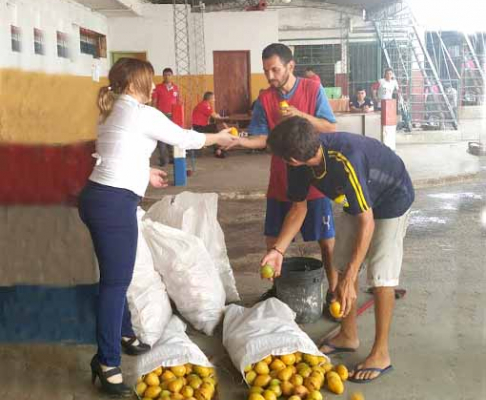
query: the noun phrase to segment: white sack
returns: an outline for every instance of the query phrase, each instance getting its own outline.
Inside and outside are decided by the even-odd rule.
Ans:
[[[127,299],[131,317],[132,327],[139,340],[147,344],[152,345],[162,336],[164,330],[172,315],[172,311],[168,295],[164,284],[159,273],[155,271],[151,253],[143,235],[142,229],[144,212],[140,207],[137,209],[138,231],[138,238],[137,251],[133,275],[132,279],[127,291]]]
[[[244,367],[257,362],[270,355],[283,355],[297,352],[297,351],[308,354],[327,357],[319,351],[317,347],[307,334],[295,323],[295,312],[291,310],[289,306],[276,298],[271,298],[259,303],[251,308],[246,308],[236,305],[228,305],[225,311],[223,330],[223,344],[230,356],[234,365],[245,378]]]
[[[227,302],[235,302],[240,300],[236,285],[235,280],[228,256],[223,231],[217,219],[218,205],[218,195],[215,193],[198,193],[184,192],[175,196],[166,196],[161,200],[154,204],[147,212],[147,217],[154,221],[183,231],[199,238],[203,241],[219,273],[225,289]]]
[[[176,229],[158,223],[145,218],[143,222],[143,232],[152,254],[155,269],[161,274],[170,297],[174,302],[181,315],[198,330],[202,330],[206,334],[211,335],[222,317],[226,295],[220,277],[204,245],[200,239]]]
[[[150,351],[144,354],[137,356],[137,376],[141,376],[146,374],[161,366],[166,367],[180,365],[188,363],[206,367],[214,367],[205,355],[196,344],[192,342],[185,332],[186,326],[177,316],[173,315],[162,336],[158,342],[154,345]]]

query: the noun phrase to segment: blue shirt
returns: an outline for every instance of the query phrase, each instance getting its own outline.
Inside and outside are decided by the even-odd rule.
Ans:
[[[254,106],[251,121],[248,127],[248,131],[250,135],[268,135],[270,132],[265,111],[259,99],[257,99]],[[331,123],[335,123],[336,120],[330,106],[323,86],[321,85],[317,94],[315,117],[325,119]],[[292,98],[300,82],[301,78],[297,76],[296,82],[290,92],[286,94],[280,93],[282,100],[288,100]]]
[[[329,198],[344,206],[344,211],[355,216],[372,208],[375,219],[397,218],[404,214],[410,207],[414,200],[414,189],[409,175],[401,158],[389,148],[377,140],[359,135],[345,132],[320,134],[320,140],[323,151],[324,159],[320,165],[325,167],[326,172],[319,180],[315,177],[323,173],[323,169],[316,171],[308,166],[293,167],[288,165],[288,198],[294,202],[305,201],[311,184]]]

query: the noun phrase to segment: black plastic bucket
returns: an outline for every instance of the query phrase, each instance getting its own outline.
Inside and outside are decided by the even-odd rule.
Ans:
[[[313,258],[299,257],[284,258],[282,269],[281,276],[275,280],[276,294],[277,298],[286,303],[292,310],[296,312],[296,323],[311,323],[316,321],[322,317],[323,309],[323,294],[322,283],[324,270],[321,261]]]

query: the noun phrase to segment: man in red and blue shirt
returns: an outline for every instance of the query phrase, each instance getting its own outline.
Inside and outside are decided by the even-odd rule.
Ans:
[[[163,71],[163,83],[157,85],[152,95],[152,99],[153,105],[167,116],[168,118],[172,118],[172,106],[179,103],[179,97],[180,95],[178,86],[172,82],[173,72],[171,68],[165,68]],[[160,153],[161,160],[160,165],[165,166],[168,160],[168,149],[167,144],[158,141],[158,146]]]
[[[266,147],[267,138],[271,130],[284,119],[294,116],[299,116],[305,118],[320,132],[334,132],[336,128],[336,121],[328,101],[323,87],[316,81],[303,78],[295,77],[294,72],[295,64],[291,50],[283,44],[278,43],[269,45],[263,50],[262,57],[264,72],[270,86],[261,93],[255,104],[252,115],[252,119],[248,129],[250,137],[246,138],[240,138],[237,143],[244,147],[255,149]],[[309,203],[307,216],[300,230],[304,241],[318,241],[321,249],[322,257],[329,283],[327,301],[330,301],[337,283],[337,274],[332,265],[332,256],[334,245],[334,225],[331,202],[324,195],[315,189],[311,189],[307,198]],[[265,224],[265,231],[267,250],[274,252],[280,252],[275,243],[283,226],[284,220],[293,203],[287,198],[287,170],[285,162],[279,157],[272,155],[270,177],[267,195],[267,206]],[[280,102],[286,101],[289,107],[281,108]]]

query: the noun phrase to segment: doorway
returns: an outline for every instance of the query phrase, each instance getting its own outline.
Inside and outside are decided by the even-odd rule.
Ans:
[[[251,93],[250,86],[250,76],[251,72],[250,61],[250,51],[213,51],[214,73],[214,88],[216,104],[216,111],[221,113],[223,109],[227,115],[236,114],[246,114],[250,108]]]
[[[112,65],[118,61],[121,58],[127,57],[128,58],[133,58],[138,59],[143,61],[147,61],[147,53],[145,52],[111,52],[111,59]]]

